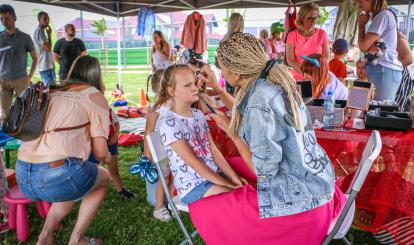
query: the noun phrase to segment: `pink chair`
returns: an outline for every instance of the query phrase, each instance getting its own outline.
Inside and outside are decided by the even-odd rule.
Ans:
[[[18,240],[24,242],[28,240],[29,234],[29,223],[27,215],[26,205],[34,202],[27,198],[19,190],[18,185],[8,190],[8,191],[4,196],[4,200],[8,203],[9,209],[8,224],[10,229],[16,229],[17,236]],[[42,201],[38,201],[36,202],[38,214],[44,219],[45,219],[49,210],[51,206],[51,203]],[[55,228],[59,229],[59,226]]]

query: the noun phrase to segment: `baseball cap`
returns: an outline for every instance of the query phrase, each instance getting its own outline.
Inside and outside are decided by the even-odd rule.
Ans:
[[[348,50],[349,46],[347,40],[343,39],[338,39],[333,43],[332,48],[333,52],[337,52],[340,53],[345,51]]]

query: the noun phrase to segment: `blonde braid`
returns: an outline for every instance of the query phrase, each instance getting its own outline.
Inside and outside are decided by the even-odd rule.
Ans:
[[[235,98],[235,106],[233,106],[232,118],[230,124],[229,133],[236,136],[240,121],[240,114],[237,110],[237,106],[245,95],[246,91],[259,77],[261,72],[265,67],[268,60],[268,55],[265,51],[262,44],[258,39],[251,35],[246,33],[234,33],[225,40],[221,42],[217,50],[218,57],[221,64],[228,69],[237,74],[245,81],[244,85],[238,91]],[[270,83],[279,85],[286,93],[288,97],[289,106],[291,110],[296,129],[303,131],[304,127],[298,108],[303,101],[297,92],[295,85],[296,83],[287,66],[281,65],[274,65],[272,69],[269,71],[268,80]]]

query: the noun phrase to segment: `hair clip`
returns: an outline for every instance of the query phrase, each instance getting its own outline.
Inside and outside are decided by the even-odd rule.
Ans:
[[[314,59],[304,55],[299,56],[304,60],[307,60],[308,61],[317,67],[320,68],[320,64],[318,60]]]

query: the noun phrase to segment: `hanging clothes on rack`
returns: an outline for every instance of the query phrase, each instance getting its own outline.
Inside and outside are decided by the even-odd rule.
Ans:
[[[337,15],[334,27],[334,40],[341,38],[347,40],[351,47],[358,47],[358,18],[360,14],[360,9],[357,4],[355,0],[341,0],[339,6]]]
[[[187,18],[183,28],[182,37],[181,41],[182,45],[188,49],[190,54],[190,58],[202,59],[202,55],[207,49],[207,43],[205,23],[203,16],[198,12],[195,11],[190,15]]]
[[[140,8],[138,13],[137,20],[137,24],[136,31],[137,35],[142,36],[148,35],[152,33],[155,29],[156,23],[155,13],[151,8],[143,7],[144,8]]]

